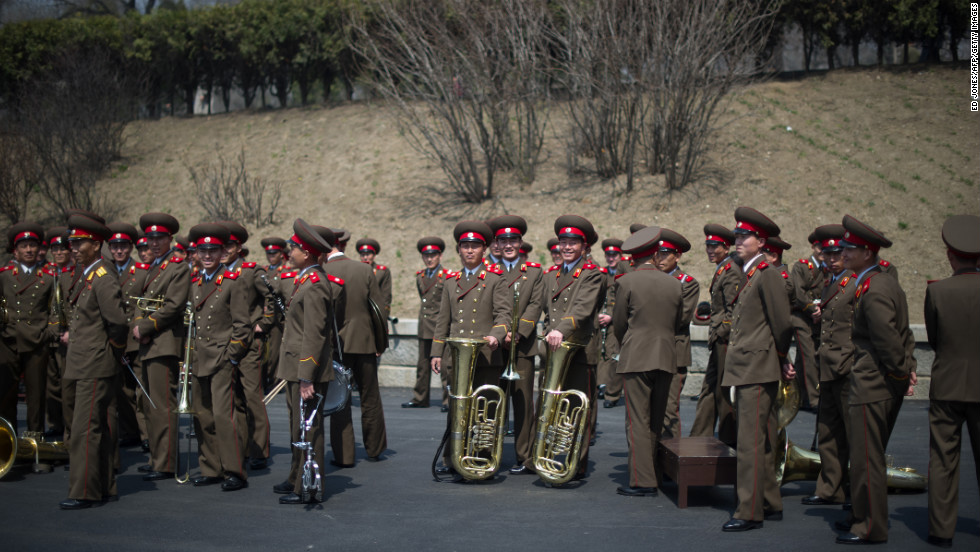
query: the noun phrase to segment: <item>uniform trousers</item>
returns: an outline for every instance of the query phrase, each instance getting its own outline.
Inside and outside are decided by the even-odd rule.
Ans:
[[[818,445],[821,467],[816,486],[815,495],[832,502],[844,502],[848,495],[848,466],[850,457],[848,440],[851,433],[849,411],[850,378],[846,375],[834,380],[820,382],[820,397],[817,430]]]
[[[241,426],[242,417],[236,412],[236,402],[234,380],[235,367],[226,360],[219,370],[209,376],[193,376],[193,407],[195,411],[194,421],[199,447],[199,463],[202,477],[224,477],[235,475],[244,480],[247,476],[245,466],[246,428]]]
[[[738,503],[733,518],[748,521],[763,521],[765,512],[782,511],[782,502],[774,467],[775,419],[773,412],[779,382],[766,383],[742,385],[735,387],[736,400],[735,405],[738,431],[736,452],[737,458],[736,488]]]
[[[818,390],[819,374],[818,364],[816,359],[814,341],[814,324],[810,315],[802,312],[792,312],[792,323],[794,330],[794,339],[797,345],[794,366],[801,380],[802,406],[808,408],[816,408],[819,398]]]
[[[147,434],[150,450],[150,466],[153,471],[170,473],[176,470],[177,443],[179,430],[178,415],[172,411],[176,408],[176,399],[179,361],[175,355],[142,360],[142,377],[155,407],[147,405]]]
[[[120,438],[125,440],[132,439],[141,440],[145,427],[145,421],[141,424],[137,403],[138,385],[133,376],[125,366],[121,366],[117,386],[116,401]],[[133,362],[130,358],[130,365],[133,366]]]
[[[70,465],[68,498],[79,500],[102,500],[117,495],[116,482],[113,466],[118,445],[114,435],[110,430],[109,405],[114,396],[116,375],[111,377],[74,380],[67,385],[74,390],[75,396],[72,424],[73,432],[68,443]]]
[[[625,427],[629,448],[628,457],[629,483],[630,487],[658,487],[658,475],[655,470],[657,450],[663,428],[662,420],[666,410],[673,374],[660,370],[649,371],[623,374],[626,414]]]
[[[254,459],[270,457],[270,424],[266,406],[263,401],[265,395],[261,369],[262,341],[254,338],[247,353],[235,370],[235,374],[240,400],[236,402],[236,408],[243,420],[242,430],[245,435],[247,444],[246,455]]]
[[[624,384],[622,375],[615,373],[619,363],[611,358],[601,359],[597,366],[597,380],[599,385],[604,385],[604,399],[615,403],[622,397],[623,393]]]
[[[316,403],[316,397],[308,401],[303,401],[300,396],[300,382],[288,381],[285,389],[290,428],[290,443],[301,442],[301,429],[300,425],[304,417],[309,418],[311,413],[311,409]],[[313,444],[314,460],[319,468],[321,482],[323,481],[325,466],[325,453],[323,416],[318,412],[313,416],[311,428],[306,435],[307,441]],[[289,475],[287,481],[293,483],[293,493],[302,496],[303,488],[303,468],[306,458],[306,452],[296,447],[291,447],[292,455]],[[327,390],[328,382],[313,384],[315,393],[325,395]],[[319,500],[324,500],[322,495]]]
[[[682,436],[682,430],[679,409],[681,394],[686,380],[688,368],[685,366],[677,368],[677,373],[673,375],[670,390],[668,396],[668,401],[663,422],[663,438],[668,439]]]
[[[65,369],[65,362],[66,346],[60,343],[55,347],[50,347],[47,368],[46,393],[46,414],[49,427],[53,430],[63,430],[65,423],[65,417],[62,408],[61,382]]]
[[[931,400],[929,409],[930,431],[930,452],[928,496],[929,522],[929,535],[942,538],[953,538],[958,512],[958,496],[960,472],[960,457],[962,441],[962,428],[965,422],[970,439],[978,484],[980,484],[980,415],[980,403],[970,402]]]
[[[366,454],[371,458],[380,456],[387,447],[386,430],[378,380],[377,356],[373,354],[354,354],[344,353],[343,357],[345,366],[350,369],[360,396],[362,439]],[[355,463],[355,450],[351,403],[349,402],[343,409],[332,415],[330,422],[330,438],[334,461],[348,466]]]
[[[501,380],[497,385],[509,385],[509,399],[511,411],[513,415],[516,464],[522,464],[528,467],[534,467],[530,461],[535,416],[533,391],[534,385],[534,357],[524,357],[517,354],[515,372],[520,376],[520,380],[512,381]]]
[[[850,439],[850,474],[853,524],[850,532],[861,538],[872,541],[886,541],[888,533],[887,475],[885,452],[901,406],[908,383],[896,384],[889,382],[893,398],[866,404],[850,405],[849,412],[851,432]]]
[[[431,358],[432,339],[427,339],[419,338],[418,342],[419,354],[417,365],[416,381],[413,391],[412,402],[421,406],[427,407],[430,406],[431,373]],[[448,406],[448,393],[447,389],[448,381],[448,370],[441,370],[440,375],[442,394],[442,406]]]
[[[730,446],[734,446],[736,442],[737,430],[732,402],[729,388],[723,387],[721,383],[724,372],[724,364],[727,351],[728,343],[716,340],[710,345],[709,358],[690,436],[714,436],[716,420],[719,440]]]
[[[275,385],[277,379],[276,376],[282,339],[282,328],[275,324],[269,331],[264,340],[265,351],[263,357],[262,367],[263,389],[268,390]]]
[[[45,405],[47,391],[46,384],[49,349],[46,345],[24,352],[15,352],[7,343],[9,354],[0,354],[0,356],[12,359],[4,366],[0,367],[0,415],[10,423],[17,431],[17,394],[21,376],[24,377],[27,411],[27,431],[44,432]]]

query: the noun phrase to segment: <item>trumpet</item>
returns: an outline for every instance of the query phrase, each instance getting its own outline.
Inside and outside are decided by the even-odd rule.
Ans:
[[[133,296],[129,296],[129,299],[133,300],[135,307],[141,311],[144,315],[150,313],[155,312],[163,308],[165,302],[164,298],[141,297]],[[188,301],[184,315],[184,325],[187,326],[193,324],[193,310],[192,305]]]
[[[512,314],[511,335],[511,339],[508,364],[506,369],[500,378],[509,381],[516,381],[521,379],[519,374],[515,371],[516,363],[517,340],[518,336],[517,330],[519,326],[520,318],[519,304],[520,300],[520,291],[519,289],[520,281],[514,283],[514,297]]]
[[[558,349],[548,353],[538,412],[538,425],[532,452],[535,471],[545,483],[556,485],[564,484],[573,478],[577,470],[580,452],[589,418],[590,400],[586,394],[577,390],[563,390],[562,388],[571,359],[582,344],[562,340]]]
[[[455,471],[468,480],[478,480],[492,477],[498,469],[502,455],[505,417],[506,394],[500,387],[488,384],[473,390],[472,383],[476,361],[480,350],[487,342],[482,339],[451,338],[446,340],[452,351],[453,380],[450,389],[450,396],[454,401],[451,413],[451,460]]]
[[[196,336],[196,324],[192,304],[188,301],[185,313],[185,323],[187,330],[184,359],[180,364],[179,381],[179,392],[178,405],[173,411],[178,417],[178,428],[179,426],[179,415],[184,414],[192,416],[196,414],[191,405],[191,377],[193,342]],[[178,468],[175,474],[176,481],[181,484],[188,482],[190,477],[191,446],[190,441],[192,432],[189,430],[187,434],[186,470],[182,475],[179,470],[180,462],[180,451],[178,445],[176,453],[176,464]]]

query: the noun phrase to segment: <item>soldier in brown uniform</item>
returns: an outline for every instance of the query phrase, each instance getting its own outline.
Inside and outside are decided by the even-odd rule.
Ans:
[[[519,295],[517,305],[518,327],[510,329],[504,341],[504,354],[509,356],[511,347],[517,346],[514,369],[520,379],[509,382],[509,395],[513,414],[516,462],[510,469],[511,474],[531,474],[531,464],[530,460],[534,426],[534,357],[538,352],[537,333],[537,323],[541,315],[544,284],[542,267],[537,263],[520,260],[520,249],[523,237],[527,230],[527,223],[521,216],[505,215],[488,221],[494,242],[499,246],[501,257],[499,267],[511,297],[515,292]],[[513,324],[514,300],[510,299],[511,318],[507,325]]]
[[[679,412],[680,398],[691,361],[690,325],[699,298],[700,286],[697,280],[681,271],[678,264],[683,254],[691,249],[691,243],[677,232],[665,228],[660,230],[660,244],[655,256],[658,268],[663,272],[681,281],[684,307],[684,324],[676,337],[677,351],[676,355],[677,369],[673,376],[664,422],[663,437],[667,439],[681,436],[682,429]]]
[[[615,279],[619,272],[619,264],[622,259],[622,240],[611,238],[602,241],[601,246],[605,254],[606,263],[607,291],[598,320],[601,336],[597,377],[600,398],[604,400],[603,405],[606,409],[617,406],[622,395],[623,385],[623,378],[616,370],[620,345],[615,333],[611,331],[612,315],[615,305]]]
[[[837,537],[838,543],[861,544],[887,541],[888,523],[885,451],[905,394],[914,382],[914,371],[909,350],[914,343],[909,327],[906,297],[896,279],[883,273],[876,254],[881,247],[891,247],[891,242],[875,229],[848,215],[841,221],[845,229],[843,259],[844,267],[856,274],[854,278],[855,293],[852,330],[852,340],[855,350],[850,379],[849,415],[852,432],[849,437],[851,497],[853,505],[850,532]]]
[[[101,244],[112,232],[100,222],[81,215],[71,215],[69,219],[70,241],[83,282],[67,300],[73,306],[67,334],[68,339],[65,378],[76,392],[69,450],[70,465],[68,498],[60,503],[61,509],[81,509],[91,507],[94,503],[116,500],[117,494],[113,463],[117,446],[116,437],[110,429],[109,406],[115,396],[119,365],[118,360],[124,352],[127,333],[127,320],[122,306],[121,293],[111,265],[100,257]]]
[[[792,317],[794,328],[794,338],[797,344],[797,348],[794,366],[801,376],[800,383],[803,409],[816,410],[819,397],[818,390],[819,372],[815,354],[815,350],[819,333],[819,325],[814,322],[813,314],[818,306],[814,302],[819,299],[824,279],[823,263],[820,258],[822,245],[816,234],[812,232],[808,237],[808,241],[811,245],[812,253],[810,257],[793,263],[789,273],[794,295],[791,299]]]
[[[17,429],[17,390],[22,374],[25,382],[27,410],[27,431],[44,432],[47,367],[51,334],[48,330],[49,305],[55,279],[53,274],[46,270],[37,257],[44,234],[43,228],[35,223],[18,222],[7,231],[8,250],[15,255],[9,265],[0,269],[0,292],[5,301],[8,320],[2,331],[2,347],[7,349],[0,357],[5,366],[0,367],[0,416],[7,420]]]
[[[980,217],[972,215],[960,215],[949,218],[943,225],[942,237],[947,247],[947,258],[953,271],[953,276],[930,284],[927,289],[924,308],[926,328],[930,344],[935,352],[930,390],[929,417],[930,421],[929,508],[929,542],[944,547],[951,547],[957,519],[962,429],[965,422],[970,438],[974,462],[980,461],[980,351],[976,339],[980,321],[980,272],[976,267],[980,254]]]
[[[731,446],[735,446],[737,434],[731,395],[728,389],[722,387],[725,363],[731,329],[734,300],[739,290],[744,286],[746,279],[745,274],[741,269],[739,258],[729,253],[735,239],[734,232],[721,225],[711,223],[704,225],[705,245],[708,260],[715,265],[714,274],[709,288],[711,311],[708,342],[709,358],[690,436],[713,436],[717,419],[718,439]]]
[[[141,234],[139,238],[137,239],[136,244],[137,255],[141,262],[145,264],[151,264],[154,260],[154,255],[149,247],[149,243],[146,237]]]
[[[49,343],[51,353],[47,370],[46,411],[49,427],[45,435],[53,437],[62,438],[65,430],[65,414],[63,410],[62,383],[62,378],[65,368],[65,359],[66,347],[59,340],[60,331],[56,331]],[[55,276],[55,286],[59,285],[60,275],[63,269],[71,270],[72,262],[72,257],[67,238],[67,227],[61,226],[49,229],[45,238],[52,261],[48,265],[48,271]],[[52,311],[56,311],[53,296],[52,298]],[[57,312],[51,312],[53,318],[58,316]]]
[[[265,342],[266,350],[263,357],[262,370],[262,376],[263,388],[267,390],[274,384],[280,350],[282,334],[282,321],[278,318],[267,292],[263,320],[259,325],[261,330],[258,334]],[[262,239],[260,243],[265,251],[268,264],[264,266],[270,286],[276,289],[278,284],[277,280],[287,266],[284,255],[286,251],[286,241],[277,237],[267,237]]]
[[[576,215],[564,215],[557,218],[554,225],[563,261],[545,277],[545,308],[547,319],[545,331],[545,341],[552,351],[557,350],[563,340],[586,345],[596,332],[596,321],[605,294],[606,278],[596,265],[585,259],[589,249],[598,239],[594,227],[587,219]],[[588,363],[584,347],[572,355],[562,389],[576,389],[585,394],[594,409],[596,392],[595,377],[595,365]],[[580,451],[578,470],[574,479],[584,478],[587,471],[589,444],[591,436],[591,425],[587,428]]]
[[[850,420],[848,416],[850,388],[850,376],[854,350],[851,340],[851,324],[855,288],[852,284],[853,274],[843,267],[841,241],[845,231],[841,224],[818,226],[813,235],[821,241],[823,259],[829,273],[820,297],[821,301],[814,309],[814,319],[820,326],[820,345],[816,355],[820,366],[817,435],[817,444],[821,465],[814,495],[803,498],[801,503],[812,506],[840,504],[848,498],[847,475],[849,456],[848,437],[850,433]]]
[[[288,299],[278,376],[288,382],[286,391],[290,428],[290,442],[299,442],[301,434],[299,423],[303,417],[309,417],[315,394],[325,394],[329,383],[333,378],[333,345],[336,341],[332,326],[332,307],[339,301],[344,289],[344,282],[323,272],[318,260],[321,255],[330,251],[330,246],[321,235],[301,219],[294,221],[294,236],[290,239],[289,262],[296,273],[290,272],[293,286]],[[278,499],[281,504],[303,504],[302,468],[303,452],[294,447],[292,467],[287,484],[293,484],[292,492]],[[323,417],[318,413],[313,416],[312,433],[307,432],[306,439],[313,444],[314,456],[320,471],[315,477],[321,479],[325,466]],[[318,502],[324,498],[312,496],[309,501]]]
[[[624,250],[632,254],[636,267],[634,271],[617,277],[615,306],[613,321],[615,334],[622,344],[618,371],[623,376],[626,401],[626,434],[629,445],[628,465],[629,486],[616,489],[619,494],[627,496],[657,496],[658,477],[655,469],[657,446],[663,430],[663,421],[673,376],[677,369],[675,336],[684,330],[685,305],[682,294],[683,283],[659,270],[654,257],[660,246],[660,230],[655,227],[646,227],[631,235],[623,245]]]
[[[430,361],[432,342],[436,319],[448,270],[442,268],[441,261],[446,242],[435,235],[418,239],[417,247],[425,268],[416,273],[416,282],[420,300],[420,306],[418,316],[418,346],[419,352],[417,366],[416,382],[411,400],[402,404],[402,408],[428,408],[430,403],[431,371]],[[448,409],[448,393],[445,388],[448,383],[448,375],[442,372],[442,406]]]
[[[382,309],[383,315],[390,317],[393,294],[392,289],[392,279],[391,272],[387,266],[375,264],[375,259],[381,250],[380,242],[371,238],[363,238],[356,243],[356,248],[359,254],[361,262],[368,264],[372,267],[380,289],[382,301],[379,305]]]
[[[173,255],[172,244],[173,236],[179,229],[179,222],[170,215],[163,213],[146,213],[139,220],[154,259],[143,272],[138,296],[158,302],[156,310],[137,311],[132,334],[140,344],[139,353],[143,383],[147,386],[150,398],[157,408],[147,409],[147,428],[150,451],[150,464],[144,467],[146,482],[173,478],[177,453],[178,421],[175,409],[179,359],[183,356],[187,331],[184,321],[190,280],[190,273],[187,264]]]
[[[562,262],[561,259],[561,254],[557,238],[550,238],[546,245],[548,249],[551,256],[553,265],[558,265]]]
[[[500,346],[506,337],[512,310],[513,296],[499,268],[485,265],[483,256],[493,235],[491,229],[482,221],[462,221],[454,227],[454,236],[463,266],[444,286],[435,327],[430,361],[431,369],[438,374],[442,372],[442,357],[446,351],[446,339],[456,337],[472,339],[486,338],[487,344],[477,358],[472,377],[472,389],[487,384],[498,385],[505,361]],[[450,448],[446,447],[443,466],[436,469],[436,473],[451,473]]]
[[[368,459],[378,461],[387,447],[386,427],[378,380],[378,357],[383,351],[378,350],[369,304],[369,298],[382,308],[383,301],[376,277],[370,266],[347,257],[343,252],[350,234],[341,228],[332,232],[337,236],[324,266],[326,272],[345,281],[346,300],[340,333],[343,344],[343,364],[350,369],[361,399],[361,424],[363,445]],[[353,467],[355,462],[354,434],[350,401],[343,410],[332,415],[330,421],[330,442],[333,454],[332,464],[342,467]]]
[[[229,242],[225,243],[221,262],[227,271],[239,274],[238,279],[247,291],[238,297],[247,301],[251,322],[248,335],[245,341],[249,351],[236,366],[237,389],[242,398],[235,406],[247,424],[247,453],[250,468],[257,470],[266,468],[270,450],[270,422],[264,402],[264,389],[261,362],[263,342],[257,335],[264,331],[263,320],[267,289],[261,279],[266,273],[264,268],[245,260],[242,253],[249,236],[247,230],[239,223],[232,221],[221,222],[230,232]]]
[[[762,249],[769,237],[778,235],[779,227],[766,216],[752,208],[740,207],[735,210],[736,252],[742,260],[747,282],[735,298],[730,339],[722,385],[735,388],[735,400],[737,431],[737,507],[732,517],[723,527],[723,532],[742,531],[763,527],[763,519],[777,520],[782,518],[782,502],[773,467],[773,446],[776,428],[770,425],[780,377],[791,379],[796,375],[786,357],[790,343],[792,329],[788,296],[782,277],[764,261]]]
[[[199,445],[199,462],[201,475],[193,480],[194,486],[206,486],[221,483],[222,490],[232,491],[248,487],[245,467],[247,428],[239,423],[241,419],[236,413],[236,402],[241,400],[234,390],[236,369],[249,352],[249,341],[253,324],[250,300],[251,290],[239,271],[225,270],[221,259],[231,234],[225,225],[210,223],[196,225],[190,229],[188,238],[196,247],[203,268],[191,281],[189,297],[196,321],[192,389],[195,430]]]

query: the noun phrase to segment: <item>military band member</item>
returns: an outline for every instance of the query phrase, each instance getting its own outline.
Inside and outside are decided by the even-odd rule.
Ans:
[[[267,300],[265,308],[263,322],[260,324],[262,331],[259,335],[264,337],[267,349],[262,367],[263,387],[267,389],[274,383],[280,351],[282,332],[282,320],[278,319],[274,308],[266,294]],[[276,281],[287,266],[285,256],[287,245],[284,239],[276,237],[265,237],[260,242],[265,252],[268,263],[265,267],[267,277],[270,283],[274,288],[278,285]]]
[[[265,267],[267,271],[270,275],[277,272],[281,272],[285,265],[286,260],[285,257],[287,244],[286,241],[278,237],[267,237],[262,239],[260,243],[265,251],[267,263]]]
[[[99,502],[113,501],[118,497],[113,464],[117,447],[116,435],[109,429],[113,423],[109,414],[109,406],[115,396],[119,365],[118,359],[124,352],[127,333],[127,320],[122,306],[121,293],[110,263],[100,257],[101,244],[112,232],[102,223],[81,215],[69,216],[70,240],[83,282],[67,300],[73,306],[67,334],[68,339],[65,378],[75,391],[71,439],[69,443],[70,472],[68,498],[59,504],[62,509],[83,509]]]
[[[196,326],[192,372],[195,433],[199,444],[199,463],[201,475],[193,480],[194,486],[206,486],[220,483],[222,490],[233,491],[248,487],[245,464],[248,429],[237,422],[236,404],[240,399],[234,389],[236,370],[249,352],[249,344],[254,323],[251,302],[252,291],[240,271],[227,269],[221,261],[232,234],[225,225],[208,223],[193,226],[187,238],[196,246],[203,269],[192,279],[189,297],[195,316]]]
[[[530,242],[522,241],[520,248],[520,254],[521,262],[525,263],[528,262],[530,253],[533,251],[533,246]]]
[[[557,238],[550,238],[547,242],[547,247],[551,256],[553,265],[557,266],[562,263],[560,250]]]
[[[127,322],[131,324],[135,311],[135,305],[130,297],[138,294],[133,288],[140,283],[137,280],[137,264],[132,257],[137,231],[135,227],[127,223],[115,222],[107,225],[111,232],[107,240],[113,272],[121,288],[123,307],[127,317]],[[137,384],[128,370],[123,370],[117,381],[117,393],[114,405],[118,416],[119,426],[119,434],[123,447],[139,444],[146,432],[145,423],[145,414],[139,411],[138,405],[143,399],[138,399]],[[139,343],[128,335],[125,354],[131,365],[135,366]],[[139,274],[145,274],[145,265]]]
[[[420,300],[418,319],[418,344],[419,352],[417,365],[416,382],[411,401],[402,404],[402,408],[426,408],[430,406],[431,369],[430,362],[432,342],[439,306],[445,281],[449,272],[441,266],[442,255],[445,249],[445,243],[440,237],[431,236],[421,238],[416,244],[425,268],[416,273],[416,282]],[[442,407],[448,410],[447,374],[441,372],[442,394]]]
[[[289,246],[289,262],[293,269],[284,280],[292,280],[293,287],[288,298],[278,376],[287,382],[286,391],[290,430],[290,442],[298,442],[301,436],[300,421],[303,416],[309,417],[310,403],[315,404],[314,394],[325,394],[334,373],[332,367],[335,338],[332,328],[332,307],[344,287],[344,281],[324,273],[319,263],[320,256],[330,251],[330,246],[319,233],[301,219],[296,219],[293,228],[295,233]],[[281,504],[304,504],[301,466],[304,454],[299,448],[293,448],[292,469],[285,485],[292,484],[291,493],[278,499]],[[307,432],[306,439],[313,444],[314,455],[322,477],[325,467],[323,416],[317,414],[313,417],[312,434]],[[312,496],[311,502],[321,501],[324,497]],[[278,485],[276,491],[281,492]]]
[[[561,264],[547,275],[545,281],[545,308],[547,312],[547,323],[545,331],[545,340],[551,351],[557,350],[563,340],[586,345],[596,331],[596,320],[604,298],[606,285],[605,276],[596,265],[586,260],[586,254],[598,238],[592,224],[585,218],[575,215],[564,215],[556,219],[554,226],[562,257]],[[584,348],[575,352],[571,358],[563,389],[576,389],[584,393],[594,406],[596,392],[595,377],[595,366],[587,362],[586,352]],[[584,479],[587,469],[591,424],[583,438],[576,479]]]
[[[13,253],[12,262],[0,269],[0,292],[5,301],[8,320],[2,330],[2,348],[7,349],[0,353],[0,360],[5,366],[0,367],[0,416],[7,420],[17,430],[17,394],[20,377],[24,377],[26,392],[27,416],[26,425],[28,431],[45,432],[46,381],[50,349],[48,345],[52,335],[48,331],[49,307],[55,279],[53,274],[44,269],[37,256],[45,232],[40,225],[28,222],[17,222],[7,232],[8,251]]]
[[[616,407],[622,395],[623,385],[623,377],[616,372],[617,360],[613,359],[619,355],[619,342],[611,328],[612,316],[615,305],[615,279],[619,272],[619,264],[622,259],[622,250],[623,240],[611,238],[602,241],[601,246],[605,255],[606,266],[607,290],[598,320],[601,335],[599,361],[597,368],[597,379],[600,397],[604,400],[603,407],[608,408]]]
[[[730,339],[722,385],[735,388],[735,400],[737,431],[737,506],[732,518],[722,527],[725,532],[742,531],[763,527],[763,519],[782,520],[782,503],[774,469],[773,452],[776,428],[770,425],[780,378],[791,379],[796,375],[786,357],[791,337],[790,306],[783,277],[765,262],[762,249],[768,239],[779,234],[779,227],[766,216],[752,208],[740,207],[735,210],[736,252],[742,260],[747,282],[735,298]]]
[[[929,543],[943,547],[951,547],[957,519],[962,427],[965,422],[970,437],[974,462],[980,461],[980,351],[976,339],[976,329],[980,327],[980,273],[976,268],[980,253],[980,217],[972,215],[959,215],[947,219],[942,228],[942,238],[947,247],[947,257],[954,276],[929,284],[926,293],[924,312],[928,340],[936,355],[933,363],[929,410],[930,428],[929,498]]]
[[[735,241],[734,232],[719,224],[709,223],[704,226],[706,252],[708,259],[715,267],[709,289],[711,310],[708,345],[709,358],[690,436],[713,436],[717,419],[718,439],[729,446],[735,446],[737,433],[731,396],[728,388],[722,388],[726,356],[731,330],[733,309],[736,295],[744,285],[746,278],[739,263],[740,259],[729,250]]]
[[[674,374],[677,368],[675,336],[684,330],[685,307],[682,292],[683,283],[659,270],[655,257],[661,243],[660,228],[646,227],[628,237],[622,248],[632,254],[637,269],[617,277],[613,321],[615,334],[622,344],[617,370],[623,376],[626,401],[626,434],[629,444],[628,462],[629,486],[617,488],[619,494],[627,496],[657,496],[658,476],[655,469],[657,448],[664,426],[663,421]]]
[[[375,259],[381,250],[380,242],[371,238],[363,238],[356,243],[356,248],[359,254],[361,262],[368,264],[372,267],[380,289],[382,301],[379,305],[386,316],[390,316],[392,299],[393,296],[391,271],[384,265],[376,264]]]
[[[655,256],[658,267],[662,272],[678,279],[682,285],[685,324],[676,337],[677,354],[676,359],[678,366],[673,378],[664,420],[663,438],[668,439],[681,436],[681,423],[679,409],[681,395],[691,361],[690,324],[699,299],[700,286],[696,279],[680,270],[678,264],[683,254],[691,249],[691,243],[677,232],[665,228],[660,230],[660,244]]]
[[[477,221],[462,221],[454,227],[454,236],[463,266],[444,286],[435,327],[430,362],[431,369],[438,374],[442,372],[442,358],[446,352],[446,342],[448,338],[486,339],[487,343],[476,360],[472,378],[473,389],[486,384],[498,385],[505,361],[500,346],[506,338],[513,300],[512,292],[508,287],[500,269],[493,265],[488,268],[484,262],[484,254],[493,235],[486,223]],[[449,447],[445,447],[444,466],[436,469],[437,473],[452,473]]]
[[[813,317],[820,330],[820,344],[817,354],[819,368],[819,389],[817,443],[821,466],[814,494],[802,499],[802,504],[811,506],[840,504],[848,500],[848,463],[850,458],[848,441],[851,430],[849,414],[850,374],[854,358],[854,349],[851,339],[851,326],[855,288],[853,284],[854,274],[844,269],[841,243],[845,230],[841,224],[819,226],[814,232],[814,237],[821,240],[823,259],[829,274],[821,294],[821,303],[815,306]]]
[[[174,255],[179,258],[186,260],[190,246],[190,244],[187,237],[183,236],[175,236],[173,247]]]
[[[343,252],[350,235],[346,230],[339,229],[332,232],[336,237],[324,267],[326,272],[343,280],[346,294],[345,311],[341,320],[340,333],[343,346],[343,364],[350,369],[360,395],[362,440],[365,451],[370,460],[378,461],[387,447],[386,427],[378,380],[378,358],[383,351],[378,350],[369,304],[369,297],[380,307],[383,302],[375,273],[370,266],[347,257]],[[353,467],[355,462],[354,433],[350,401],[343,409],[330,417],[330,440],[333,456],[331,463],[339,467]]]
[[[65,358],[66,348],[55,335],[50,341],[51,354],[47,370],[46,409],[49,429],[44,435],[62,438],[65,430],[65,414],[63,410],[62,379],[65,367]],[[49,229],[45,239],[48,245],[51,261],[48,265],[48,271],[54,275],[55,279],[54,285],[59,285],[60,275],[65,268],[70,272],[73,265],[72,256],[67,237],[68,229],[62,226]]]
[[[236,366],[236,376],[242,400],[235,406],[246,420],[249,464],[250,469],[258,470],[266,468],[270,450],[270,422],[264,401],[264,383],[262,375],[261,360],[263,343],[259,335],[264,329],[262,324],[266,302],[267,289],[260,277],[265,275],[265,269],[252,262],[246,261],[241,254],[250,234],[242,225],[232,220],[220,223],[229,229],[230,237],[223,247],[221,262],[227,271],[237,273],[241,284],[248,290],[238,298],[248,301],[248,309],[251,319],[250,330],[246,340],[248,352]]]
[[[909,327],[906,297],[896,279],[883,273],[878,261],[878,249],[891,246],[891,242],[875,229],[848,215],[841,221],[845,229],[843,259],[844,267],[857,275],[854,279],[855,293],[852,329],[852,340],[855,350],[850,379],[849,415],[852,431],[850,435],[850,476],[852,505],[850,532],[837,537],[838,543],[861,544],[887,541],[888,523],[885,451],[905,394],[915,382],[914,369],[910,362],[910,345],[914,343]]]
[[[800,386],[804,409],[817,410],[819,397],[818,386],[820,375],[815,353],[819,334],[819,325],[814,322],[813,314],[818,306],[813,303],[819,299],[825,275],[822,257],[822,244],[815,232],[808,235],[808,241],[811,245],[811,257],[804,259],[800,259],[792,265],[790,272],[794,295],[791,301],[794,338],[797,344],[797,351],[794,366],[801,375]]]
[[[187,329],[184,322],[190,279],[190,272],[185,262],[174,256],[172,246],[173,236],[179,229],[179,222],[167,213],[147,213],[140,217],[139,222],[153,257],[143,275],[138,296],[158,302],[158,309],[137,311],[132,334],[140,344],[139,353],[143,381],[156,408],[147,409],[147,428],[150,451],[150,463],[144,467],[144,481],[168,480],[174,475],[177,450],[178,418],[175,412],[178,366],[184,352]]]
[[[150,249],[148,241],[146,237],[141,235],[137,240],[136,245],[137,255],[141,262],[148,265],[154,261],[154,255]]]
[[[527,223],[521,216],[505,215],[488,221],[493,238],[500,250],[501,259],[498,265],[510,298],[511,318],[507,325],[513,324],[514,292],[519,294],[517,305],[519,327],[510,329],[504,341],[503,354],[509,355],[511,347],[517,346],[514,369],[521,379],[509,382],[509,394],[514,422],[515,450],[516,461],[510,470],[511,474],[529,474],[533,466],[531,455],[535,417],[533,392],[534,382],[534,358],[538,352],[537,333],[537,323],[541,315],[544,284],[542,268],[538,263],[522,261],[520,255],[521,244],[527,231]]]

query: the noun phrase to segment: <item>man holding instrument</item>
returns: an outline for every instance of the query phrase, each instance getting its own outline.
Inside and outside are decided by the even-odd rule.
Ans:
[[[544,286],[543,274],[540,264],[520,261],[522,239],[527,230],[527,223],[521,216],[505,215],[488,221],[494,240],[501,250],[501,260],[498,266],[501,270],[506,284],[514,298],[512,302],[511,328],[504,341],[504,345],[513,365],[513,369],[520,378],[510,382],[510,401],[513,409],[516,463],[510,469],[511,474],[530,474],[532,466],[530,460],[535,416],[533,396],[534,358],[538,350],[536,324],[541,315]]]
[[[416,382],[411,400],[402,404],[402,408],[427,408],[430,404],[431,372],[429,360],[435,324],[444,284],[449,271],[441,267],[442,254],[445,249],[445,241],[437,236],[427,236],[418,240],[417,247],[425,267],[416,273],[416,282],[420,300],[420,307],[418,317],[418,346],[419,352],[417,365]],[[442,388],[441,404],[444,412],[448,410],[448,394],[446,388],[448,381],[446,374],[441,374]]]

